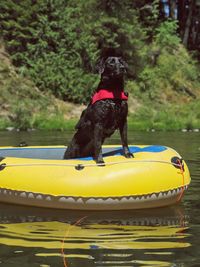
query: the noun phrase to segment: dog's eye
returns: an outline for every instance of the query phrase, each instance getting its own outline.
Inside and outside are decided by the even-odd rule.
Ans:
[[[113,58],[108,58],[107,63],[110,65],[114,65],[115,63],[115,59]]]

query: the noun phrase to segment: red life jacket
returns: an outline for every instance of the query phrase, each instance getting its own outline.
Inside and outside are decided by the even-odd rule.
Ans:
[[[100,100],[107,99],[113,99],[128,100],[128,96],[123,92],[125,91],[113,91],[115,90],[111,91],[106,89],[101,89],[93,95],[91,102],[91,104],[93,104]]]

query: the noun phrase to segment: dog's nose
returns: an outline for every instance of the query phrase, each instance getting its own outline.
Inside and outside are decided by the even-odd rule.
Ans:
[[[125,66],[124,65],[120,63],[120,67],[119,65],[120,70],[125,70]]]
[[[126,69],[124,65],[120,60],[120,58],[116,58],[115,61],[116,59],[116,65],[119,70],[119,71],[124,72],[126,71]]]

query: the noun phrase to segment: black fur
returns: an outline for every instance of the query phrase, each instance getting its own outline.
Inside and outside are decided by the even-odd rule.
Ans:
[[[134,156],[129,152],[127,137],[127,123],[128,105],[126,100],[114,99],[106,99],[104,100],[100,100],[93,104],[90,103],[86,109],[82,113],[79,121],[76,126],[76,130],[77,130],[64,155],[64,159],[77,158],[89,156],[92,156],[97,163],[104,163],[102,155],[102,151],[101,147],[104,142],[105,138],[110,137],[116,129],[120,130],[121,139],[125,157],[129,158]],[[103,89],[121,91],[124,89],[124,73],[126,72],[127,64],[119,57],[109,57],[111,56],[101,59],[98,65],[98,70],[101,75],[101,79],[96,91]]]

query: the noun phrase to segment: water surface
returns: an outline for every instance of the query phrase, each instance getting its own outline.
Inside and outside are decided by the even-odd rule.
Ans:
[[[51,266],[56,267],[66,266],[71,267],[118,267],[145,266],[198,267],[200,263],[199,241],[200,235],[199,193],[200,181],[200,133],[188,132],[184,133],[180,132],[129,132],[129,144],[166,145],[178,151],[186,161],[191,173],[192,181],[182,203],[175,206],[157,209],[138,211],[102,212],[66,211],[0,204],[0,266],[43,267]],[[30,145],[60,145],[67,144],[73,132],[0,132],[0,146],[16,146],[23,141]],[[117,132],[107,143],[117,144],[121,143]]]

